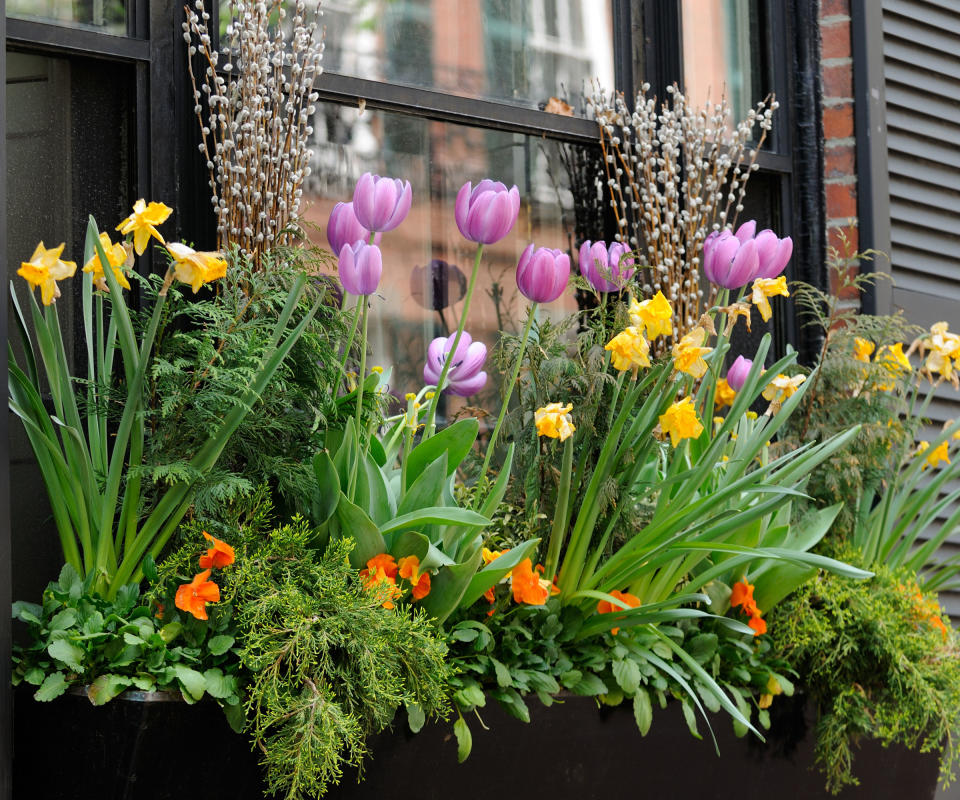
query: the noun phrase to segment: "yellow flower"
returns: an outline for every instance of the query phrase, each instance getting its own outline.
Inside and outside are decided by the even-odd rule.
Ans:
[[[120,268],[126,264],[127,258],[127,249],[120,243],[112,243],[108,234],[103,232],[98,235],[109,264],[119,285],[128,291],[131,287],[124,273]],[[81,270],[85,273],[92,273],[93,286],[102,291],[108,291],[108,286],[105,276],[102,263],[95,249],[94,254]]]
[[[381,366],[372,366],[371,369],[371,373],[376,373],[374,374],[382,375],[384,371],[383,367]]]
[[[46,249],[41,241],[37,246],[30,260],[26,262],[22,262],[17,274],[24,278],[32,288],[40,287],[43,306],[48,306],[61,294],[56,282],[74,276],[76,269],[76,263],[71,261],[61,261],[60,257],[64,248],[63,242],[57,248]]]
[[[659,416],[660,425],[663,432],[670,435],[672,446],[676,447],[680,441],[690,438],[698,438],[702,433],[704,429],[696,413],[692,399],[689,395],[682,400],[673,403],[664,414]]]
[[[719,409],[725,406],[732,406],[736,397],[737,392],[730,387],[726,378],[717,381],[715,393],[715,407]]]
[[[488,565],[508,551],[505,550],[497,551],[493,551],[483,546],[482,551],[482,557],[484,565]]]
[[[673,332],[671,319],[672,315],[672,310],[666,298],[659,290],[653,298],[640,302],[631,297],[628,312],[634,327],[645,327],[647,338],[653,339],[661,335],[670,336]]]
[[[678,344],[673,347],[674,369],[679,372],[683,372],[697,378],[702,377],[708,368],[703,356],[711,352],[712,348],[702,346],[706,336],[706,332],[704,328],[697,326],[684,336]]]
[[[624,371],[642,366],[650,367],[649,354],[649,345],[644,337],[641,328],[634,326],[630,326],[616,336],[605,346],[605,350],[611,351],[613,359],[613,366],[620,371]]]
[[[161,224],[172,214],[172,209],[162,203],[152,202],[147,205],[143,199],[138,199],[133,206],[133,212],[117,226],[116,230],[126,235],[132,232],[134,236],[134,247],[137,254],[142,255],[151,236],[155,237],[161,244],[165,244],[163,237],[154,227]]]
[[[757,420],[758,416],[757,412],[751,410],[747,410],[746,415],[747,419],[753,420]]]
[[[802,375],[798,375],[791,377],[782,374],[778,374],[771,382],[763,392],[763,397],[770,402],[769,413],[776,414],[780,409],[782,404],[795,393],[797,389],[806,380],[806,376]]]
[[[563,406],[559,403],[552,403],[535,411],[535,423],[538,435],[559,439],[564,441],[573,434],[576,429],[569,416],[572,409],[572,403]]]
[[[924,366],[931,372],[937,372],[943,377],[949,379],[952,375],[954,367],[951,359],[960,359],[960,336],[949,332],[947,322],[937,322],[931,328],[930,336],[924,340],[924,344],[931,349]]]
[[[948,442],[944,441],[925,456],[926,460],[921,469],[925,469],[928,465],[934,469],[941,463],[950,464],[948,449]],[[930,448],[928,441],[921,441],[918,445],[917,456],[926,453]]]
[[[875,344],[861,337],[855,337],[854,342],[854,358],[859,361],[866,363],[870,363],[870,357],[875,348]]]
[[[769,321],[772,313],[768,298],[779,295],[789,297],[785,276],[780,276],[774,279],[757,278],[753,283],[751,300],[760,313],[764,322]]]
[[[166,246],[168,251],[173,257],[175,269],[174,275],[176,279],[191,285],[195,294],[203,284],[226,276],[227,262],[219,252],[199,252],[181,243],[172,243]]]
[[[903,343],[897,343],[893,345],[885,345],[877,351],[875,362],[882,364],[895,380],[912,372],[912,365],[903,350]],[[876,384],[877,389],[886,391],[894,388],[895,383],[892,379],[890,382],[880,382]]]

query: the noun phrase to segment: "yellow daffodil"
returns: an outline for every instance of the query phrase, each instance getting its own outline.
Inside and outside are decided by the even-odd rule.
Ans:
[[[71,261],[62,261],[60,257],[65,246],[62,242],[57,248],[46,249],[42,241],[37,246],[30,260],[22,263],[17,273],[27,281],[31,288],[40,288],[43,305],[48,306],[61,294],[56,282],[74,276],[76,269],[76,263]]]
[[[493,551],[483,546],[482,551],[482,557],[484,565],[488,565],[508,551],[505,550],[497,551]]]
[[[152,202],[147,205],[143,199],[138,199],[133,206],[133,212],[115,228],[125,235],[133,233],[135,250],[138,255],[142,255],[151,236],[155,237],[161,244],[165,244],[165,240],[157,230],[155,226],[162,224],[172,213],[172,209],[162,203]]]
[[[128,255],[127,249],[120,243],[112,243],[108,234],[103,232],[98,235],[102,247],[119,285],[128,291],[131,287],[121,268],[126,264]],[[82,268],[83,273],[92,273],[93,286],[102,291],[108,291],[108,285],[106,280],[102,263],[95,249],[93,256]]]
[[[712,348],[702,346],[706,336],[706,332],[704,328],[697,326],[684,336],[678,344],[673,347],[674,369],[679,372],[683,372],[697,378],[702,377],[708,368],[703,356],[711,352]]]
[[[653,298],[639,302],[635,298],[631,298],[628,310],[633,326],[645,328],[646,336],[651,340],[661,335],[670,336],[673,332],[671,319],[672,315],[672,309],[663,293],[659,290]]]
[[[659,416],[660,427],[663,432],[670,435],[672,447],[676,447],[682,440],[690,438],[698,438],[704,430],[695,410],[692,399],[688,396],[681,400],[673,403],[664,414]]]
[[[715,408],[719,409],[726,406],[732,406],[736,397],[736,391],[730,387],[726,377],[717,381],[715,392]]]
[[[927,453],[925,457],[926,460],[921,469],[925,469],[928,465],[932,468],[936,468],[941,463],[950,464],[948,449],[948,442],[944,441],[934,449],[930,450],[929,442],[925,441],[921,441],[918,445],[917,456]]]
[[[167,245],[167,249],[174,259],[174,277],[178,280],[191,285],[195,294],[202,285],[225,276],[227,267],[227,262],[219,252],[199,252],[181,243],[172,243]]]
[[[535,423],[538,435],[559,439],[564,441],[573,434],[576,429],[570,417],[572,409],[572,403],[564,406],[559,403],[552,403],[535,411]]]
[[[897,379],[909,374],[912,370],[912,365],[903,350],[903,342],[892,345],[885,345],[877,351],[875,362],[883,365],[893,379]],[[893,389],[895,385],[895,380],[887,382],[878,382],[875,388],[885,391]]]
[[[925,368],[932,373],[939,373],[943,378],[951,379],[955,366],[952,360],[960,360],[960,336],[948,331],[948,322],[937,322],[931,328],[930,335],[924,339],[924,346],[931,350],[925,361]]]
[[[785,401],[794,394],[801,384],[806,380],[806,376],[802,375],[797,375],[790,377],[779,373],[763,391],[763,397],[771,403],[767,413],[774,414],[778,412]]]
[[[873,354],[875,347],[874,343],[861,337],[855,337],[854,342],[854,350],[853,357],[857,360],[866,363],[870,363],[870,356]]]
[[[780,295],[785,297],[789,297],[785,276],[780,276],[774,279],[757,278],[753,283],[751,300],[758,310],[764,322],[769,321],[772,314],[769,298]]]
[[[641,328],[636,326],[630,326],[616,336],[604,347],[612,353],[613,365],[618,371],[625,371],[631,369],[636,369],[641,366],[649,367],[649,345],[643,335]]]

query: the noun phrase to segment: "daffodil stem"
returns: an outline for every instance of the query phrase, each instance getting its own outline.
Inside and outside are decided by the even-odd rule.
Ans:
[[[465,295],[463,308],[455,337],[445,360],[430,407],[423,438],[428,439],[434,434],[436,413],[441,393],[454,358],[464,330],[472,296],[477,281],[484,244],[478,243],[473,269]]]
[[[346,372],[346,367],[357,329],[361,310],[362,297],[358,297],[356,306],[354,310],[350,333],[345,348],[343,358],[341,365],[340,373],[345,376]]]
[[[528,310],[528,316],[520,340],[517,356],[496,423],[490,437],[482,466],[478,476],[478,486],[486,476],[500,430],[504,421],[512,395],[514,387],[517,382],[524,357],[526,346],[539,303],[533,303]],[[474,499],[474,508],[480,505],[480,495],[478,491]]]
[[[361,296],[358,301],[362,306],[362,326],[360,368],[358,377],[356,407],[355,427],[357,439],[356,445],[356,458],[354,462],[348,489],[349,499],[353,501],[360,461],[363,457],[363,446],[361,430],[362,406],[366,366],[369,304],[367,296]]]
[[[566,531],[569,525],[570,496],[573,456],[573,438],[571,434],[563,444],[563,454],[554,519],[549,541],[545,566],[544,579],[552,582],[557,570],[561,550]]]

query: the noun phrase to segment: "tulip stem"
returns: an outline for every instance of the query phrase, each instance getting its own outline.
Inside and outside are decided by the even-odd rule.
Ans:
[[[362,304],[362,323],[361,356],[357,387],[355,429],[357,438],[356,456],[351,474],[348,490],[348,497],[353,501],[360,461],[363,456],[361,426],[363,392],[364,388],[367,350],[368,322],[368,315],[369,305],[367,296],[361,295],[358,299],[358,304]]]
[[[346,372],[346,366],[349,359],[349,356],[356,333],[360,315],[362,297],[358,297],[353,316],[350,333],[346,345],[343,356],[340,372],[345,378]]]
[[[486,475],[498,436],[500,430],[506,415],[514,387],[517,381],[522,364],[527,342],[539,303],[533,302],[528,310],[528,316],[521,337],[516,361],[496,423],[490,437],[482,466],[477,479],[478,488]],[[480,495],[478,491],[474,499],[474,509],[479,505]]]
[[[435,418],[440,396],[444,388],[445,381],[453,361],[464,330],[472,296],[477,281],[484,244],[478,243],[473,269],[465,295],[463,308],[455,337],[446,357],[444,363],[431,404],[423,436],[424,440],[430,438],[435,432]]]

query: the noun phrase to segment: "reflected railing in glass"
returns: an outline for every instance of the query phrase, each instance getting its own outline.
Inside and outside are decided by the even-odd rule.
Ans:
[[[116,35],[124,35],[127,31],[127,0],[7,0],[5,5],[7,17],[18,18],[84,28]]]

